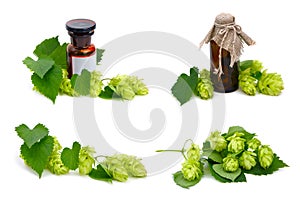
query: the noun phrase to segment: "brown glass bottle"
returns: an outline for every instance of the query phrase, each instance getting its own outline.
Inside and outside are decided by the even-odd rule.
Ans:
[[[222,48],[221,55],[221,60],[223,73],[219,78],[219,75],[214,74],[215,69],[219,69],[219,51],[220,47],[217,45],[215,41],[211,40],[210,43],[210,58],[211,64],[210,68],[211,72],[211,79],[213,83],[214,89],[214,91],[218,92],[227,93],[232,92],[238,89],[239,87],[238,81],[239,73],[239,63],[235,62],[231,68],[230,66],[231,60],[231,56],[229,52],[227,50],[223,49]]]
[[[71,43],[67,46],[68,76],[70,79],[73,74],[81,74],[82,69],[86,69],[92,71],[96,69],[96,50],[95,46],[91,42],[91,37],[94,33],[94,29],[96,28],[96,24],[94,21],[87,19],[75,19],[67,22],[66,24],[66,28],[68,31],[68,33],[71,37]]]

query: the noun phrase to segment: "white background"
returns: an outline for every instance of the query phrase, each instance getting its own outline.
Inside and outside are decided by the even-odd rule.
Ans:
[[[274,203],[299,204],[298,190],[300,169],[299,160],[299,70],[299,9],[295,1],[238,1],[232,0],[188,1],[113,1],[32,1],[16,1],[12,0],[0,3],[1,28],[0,35],[1,76],[0,85],[1,89],[0,126],[1,147],[0,186],[0,204],[22,203],[27,204],[89,204],[93,203],[126,204],[180,204],[184,203],[207,204],[231,204]],[[73,100],[68,97],[59,97],[54,105],[46,98],[32,91],[29,71],[21,62],[27,56],[31,56],[36,45],[46,38],[58,35],[61,42],[70,42],[64,26],[67,20],[74,18],[89,18],[96,21],[97,27],[93,40],[97,47],[123,35],[141,31],[163,31],[180,36],[198,45],[211,27],[215,16],[221,12],[228,12],[235,15],[237,24],[241,25],[244,31],[256,41],[256,46],[245,47],[242,59],[260,59],[270,71],[281,73],[285,83],[285,89],[279,97],[259,95],[251,97],[238,92],[226,94],[224,132],[232,125],[241,125],[251,132],[256,132],[264,143],[272,146],[273,150],[291,167],[282,169],[273,175],[260,177],[247,175],[248,183],[239,183],[223,184],[210,177],[204,177],[200,183],[188,190],[175,186],[171,174],[180,169],[180,163],[165,172],[144,179],[130,180],[125,183],[117,183],[109,184],[86,177],[81,177],[74,173],[64,176],[55,176],[45,172],[40,180],[19,158],[19,148],[22,142],[16,135],[14,128],[23,122],[31,127],[38,123],[43,123],[49,128],[52,135],[56,135],[64,146],[71,146],[72,141],[79,140],[73,122]],[[117,138],[110,143],[123,152],[128,152],[138,155],[151,155],[157,149],[163,149],[171,142],[163,138],[177,133],[176,116],[180,114],[179,104],[168,93],[151,88],[149,96],[137,98],[132,102],[129,115],[134,125],[141,128],[149,127],[149,113],[152,108],[142,112],[135,108],[143,107],[144,103],[161,107],[165,111],[168,126],[160,141],[142,146],[146,153],[135,144],[134,149],[128,147],[129,143],[117,144]],[[144,65],[139,58],[128,60],[122,66],[142,67],[157,66],[172,70],[176,73],[188,72],[188,68],[181,64],[158,56],[143,56]],[[210,103],[196,99],[201,120],[196,143],[202,143],[206,136],[210,127]],[[110,120],[112,114],[106,111],[111,102],[97,99],[97,114]],[[112,136],[118,134],[113,123],[102,131],[107,135],[111,129]],[[129,67],[114,69],[115,73],[131,72]],[[208,45],[202,49],[208,55]]]

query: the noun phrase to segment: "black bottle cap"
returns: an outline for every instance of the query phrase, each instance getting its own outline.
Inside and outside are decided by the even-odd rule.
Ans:
[[[88,33],[92,31],[96,28],[96,23],[94,21],[87,19],[75,19],[68,21],[66,24],[66,29],[71,32],[76,33]]]

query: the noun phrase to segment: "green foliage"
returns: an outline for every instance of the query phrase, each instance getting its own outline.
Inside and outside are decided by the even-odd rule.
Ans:
[[[89,175],[92,179],[105,181],[111,183],[112,183],[112,179],[113,179],[112,177],[104,167],[100,164],[98,164],[96,168],[97,169],[92,169],[92,170],[89,174]]]
[[[24,140],[25,144],[30,148],[36,143],[48,135],[49,131],[45,126],[41,124],[37,124],[33,129],[29,129],[26,124],[22,124],[15,128],[15,130],[20,138]]]
[[[61,154],[61,159],[64,165],[70,169],[71,170],[76,170],[78,168],[79,162],[79,154],[81,147],[81,146],[78,142],[74,142],[72,146],[72,149],[68,148],[64,148]]]
[[[180,171],[177,172],[173,174],[173,179],[174,181],[177,185],[188,189],[188,188],[193,186],[200,182],[201,178],[197,178],[191,181],[188,180],[184,177],[182,172]]]
[[[52,152],[53,148],[53,138],[49,136],[46,136],[39,141],[34,144],[29,148],[26,144],[26,143],[23,144],[20,149],[22,158],[23,158],[27,165],[31,167],[39,176],[39,178],[41,177],[43,172],[46,167],[49,158]]]
[[[198,75],[199,77],[198,71],[199,73],[198,68],[194,67],[190,68],[190,75],[184,74],[184,73],[179,76],[176,83],[173,86],[171,90],[172,90],[172,93],[174,96],[180,103],[182,105],[190,100],[190,99],[195,91],[198,81]]]

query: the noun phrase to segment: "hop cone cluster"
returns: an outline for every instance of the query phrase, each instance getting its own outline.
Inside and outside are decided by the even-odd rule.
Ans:
[[[283,81],[280,74],[274,73],[268,73],[265,71],[264,71],[258,83],[258,91],[264,94],[274,96],[278,96],[284,88]]]
[[[78,163],[79,173],[82,175],[88,175],[91,171],[95,162],[93,155],[95,152],[95,151],[92,147],[86,146],[87,147],[82,147],[79,152],[79,165]]]
[[[182,167],[181,171],[183,175],[186,180],[191,181],[199,179],[203,176],[203,165],[200,161],[200,157],[201,157],[200,153],[200,149],[199,146],[193,143],[192,143],[187,152],[186,151],[187,156],[186,160],[182,163]]]
[[[264,169],[268,169],[272,165],[274,157],[274,153],[270,147],[266,145],[262,145],[260,140],[255,137],[247,138],[245,133],[241,132],[236,132],[233,134],[228,136],[226,135],[221,135],[220,131],[216,131],[211,133],[207,140],[209,143],[212,150],[219,152],[222,157],[222,164],[224,171],[231,172],[235,172],[239,167],[245,170],[250,170],[258,164]]]
[[[61,155],[60,150],[61,152],[62,147],[56,137],[53,137],[54,141],[54,145],[53,150],[49,158],[47,166],[46,166],[49,171],[54,174],[59,175],[66,174],[69,172],[69,168],[66,167],[63,163],[61,159]]]
[[[210,78],[210,73],[207,69],[204,69],[200,72],[200,76],[199,81],[197,86],[197,90],[198,94],[201,99],[206,99],[204,100],[211,99],[213,96],[213,86],[212,82]]]
[[[135,76],[123,75],[119,75],[115,77],[111,79],[111,80],[109,83],[110,88],[118,95],[124,99],[127,100],[132,100],[135,96],[136,95],[144,95],[148,94],[148,89],[144,83],[143,84],[142,80]]]
[[[239,84],[243,92],[249,95],[253,96],[255,95],[257,91],[263,94],[268,95],[277,96],[281,93],[284,88],[283,81],[280,74],[274,73],[267,73],[267,70],[262,71],[263,67],[262,63],[260,61],[254,60],[248,60],[240,63],[240,67]]]
[[[144,166],[141,162],[142,161],[135,156],[134,156],[123,154],[116,154],[106,158],[106,160],[102,163],[107,169],[113,178],[119,181],[123,182],[127,180],[129,176],[136,177],[145,177],[147,176],[147,172]]]

